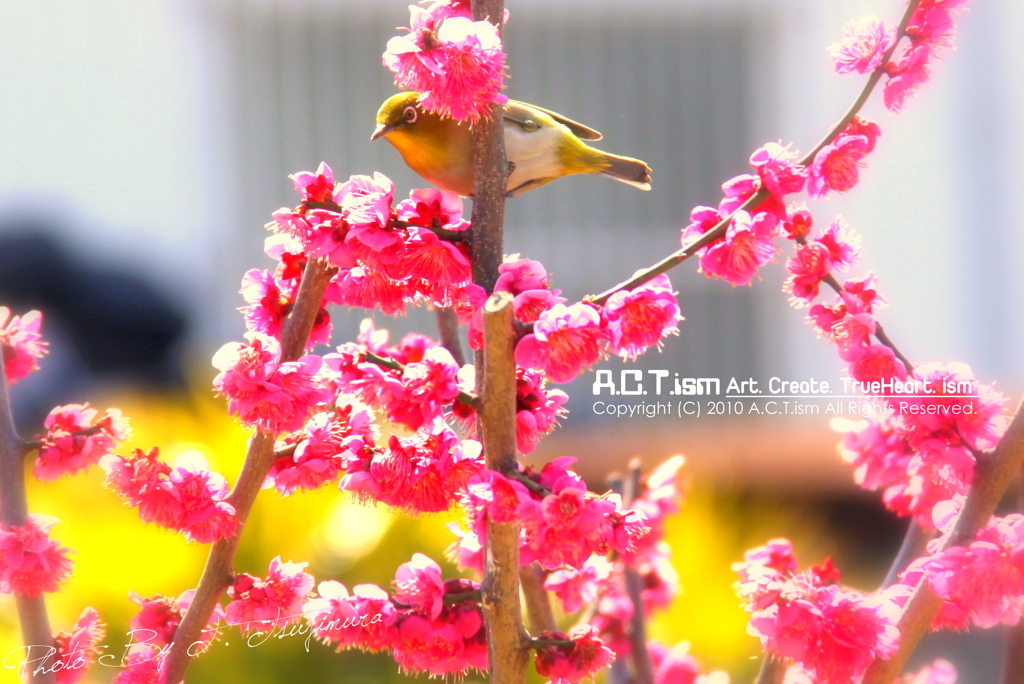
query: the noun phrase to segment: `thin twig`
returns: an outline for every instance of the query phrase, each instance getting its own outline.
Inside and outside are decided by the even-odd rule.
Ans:
[[[510,479],[514,479],[520,482],[529,490],[543,498],[549,496],[551,492],[541,484],[533,480],[517,469],[504,474]]]
[[[767,653],[763,660],[754,684],[782,684],[788,665],[786,659],[775,656],[771,653]]]
[[[536,649],[540,649],[552,646],[565,649],[572,649],[575,644],[572,640],[544,639],[539,638],[530,639],[530,647]]]
[[[25,485],[24,460],[24,444],[15,426],[4,364],[2,349],[0,349],[0,516],[6,529],[25,525],[29,515]],[[53,636],[46,608],[44,595],[34,597],[16,596],[16,602],[23,643],[27,649],[24,661],[27,669],[34,658],[43,657],[52,646]],[[56,672],[38,672],[28,671],[31,684],[56,684]]]
[[[636,568],[624,563],[624,576],[626,592],[632,604],[633,612],[630,622],[631,659],[633,666],[635,684],[653,684],[654,678],[653,667],[647,647],[646,622],[642,597],[643,580]],[[633,459],[629,465],[629,472],[624,482],[623,507],[629,509],[641,492],[641,460]]]
[[[1007,487],[1024,460],[1024,402],[1018,407],[1006,432],[996,448],[977,464],[972,486],[950,533],[942,542],[940,550],[971,543],[979,531],[988,523]],[[922,578],[905,607],[899,622],[900,642],[898,652],[890,660],[876,660],[863,678],[863,684],[890,684],[896,678],[943,605],[943,599],[937,596],[926,578]]]
[[[482,592],[479,590],[467,590],[469,591],[455,593],[443,594],[443,603],[446,605],[453,605],[469,601],[481,602],[482,598]]]
[[[233,568],[235,553],[248,516],[265,479],[275,459],[273,434],[258,429],[250,439],[246,457],[237,481],[226,499],[235,509],[239,527],[233,536],[219,540],[213,544],[193,599],[175,633],[173,644],[167,657],[166,684],[179,684],[183,679],[192,659],[201,643],[202,632],[225,589],[233,582]],[[304,351],[327,287],[336,269],[324,260],[310,259],[306,265],[295,303],[284,323],[282,331],[282,361],[292,361],[300,357]]]
[[[466,363],[465,356],[459,334],[459,321],[458,316],[452,308],[436,308],[435,312],[439,333],[439,340],[442,346],[450,353],[457,364],[461,367]]]
[[[631,290],[638,286],[684,262],[701,248],[724,236],[736,212],[732,213],[689,245],[625,281],[598,295],[587,295],[583,300],[601,306],[616,292],[622,290]],[[864,105],[885,72],[885,67],[905,33],[911,17],[920,0],[911,0],[899,24],[896,35],[896,39],[883,55],[878,67],[873,71],[854,102],[843,116],[818,143],[814,148],[797,163],[805,167],[812,163],[818,152],[833,141],[848,126]],[[770,197],[770,192],[761,187],[735,211],[749,211]]]
[[[544,588],[545,572],[538,563],[534,562],[520,568],[519,576],[528,619],[531,632],[537,634],[546,631],[552,631],[558,629],[548,591]]]
[[[760,188],[736,210],[690,244],[623,282],[598,295],[586,295],[582,301],[598,306],[605,304],[612,295],[621,290],[631,290],[655,277],[668,271],[682,263],[694,255],[697,251],[723,237],[737,212],[742,211],[747,211],[759,205],[770,197],[770,192],[764,188]]]
[[[388,225],[394,228],[406,228],[415,227],[429,230],[437,235],[440,239],[452,242],[468,242],[468,232],[464,230],[450,230],[436,225],[426,226],[392,218]],[[324,209],[338,213],[342,212],[342,207],[332,200],[319,201],[311,201],[307,200],[302,204],[308,209]]]
[[[901,573],[916,559],[924,554],[928,543],[935,536],[935,530],[927,529],[921,526],[915,519],[911,519],[900,548],[885,578],[881,587],[883,589],[896,584]]]
[[[1004,642],[1004,648],[1002,668],[1000,679],[1000,684],[1024,684],[1024,622],[1018,622],[1018,624],[1007,627]],[[1018,480],[1017,485],[1018,493],[1017,512],[1024,512],[1024,468],[1018,472]]]
[[[880,323],[875,321],[876,328],[874,335],[881,343],[890,349],[893,353],[903,364],[908,374],[913,372],[914,367],[909,360],[899,349],[884,330]],[[838,281],[833,275],[829,274],[822,280],[827,284],[837,293],[841,293],[842,287]],[[802,244],[806,244],[805,239],[801,238],[798,241]]]

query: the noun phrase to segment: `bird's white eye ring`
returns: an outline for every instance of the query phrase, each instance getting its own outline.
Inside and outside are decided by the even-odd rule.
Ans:
[[[418,117],[418,113],[415,107],[410,106],[405,108],[404,113],[404,118],[406,122],[410,124],[415,123]]]

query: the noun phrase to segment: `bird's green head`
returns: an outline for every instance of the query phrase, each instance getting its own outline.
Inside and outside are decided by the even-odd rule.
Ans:
[[[399,129],[408,129],[416,125],[424,115],[418,103],[419,93],[407,91],[395,95],[387,99],[379,108],[376,118],[376,128],[370,140],[374,140]]]

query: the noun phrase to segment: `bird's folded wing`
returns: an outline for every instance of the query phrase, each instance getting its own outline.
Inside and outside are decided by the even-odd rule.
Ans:
[[[600,140],[603,136],[600,132],[546,109],[513,100],[509,100],[505,108],[504,116],[505,120],[518,126],[528,133],[540,128],[543,124],[538,115],[546,115],[555,121],[566,126],[578,139],[592,141]]]

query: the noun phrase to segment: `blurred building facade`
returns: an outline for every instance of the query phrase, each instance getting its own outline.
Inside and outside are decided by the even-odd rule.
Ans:
[[[0,239],[36,225],[86,263],[115,265],[150,282],[191,320],[187,352],[201,364],[220,344],[241,334],[237,285],[246,269],[271,263],[261,253],[265,224],[274,208],[295,202],[286,174],[327,161],[339,176],[380,170],[395,180],[400,195],[421,184],[387,143],[367,141],[377,105],[395,89],[379,58],[387,38],[408,18],[404,3],[372,0],[65,0],[44,11],[26,3],[0,2],[0,118]],[[824,47],[838,38],[845,21],[873,11],[894,19],[898,3],[858,0],[823,3],[806,0],[641,0],[632,3],[524,0],[508,2],[509,95],[563,112],[603,131],[607,150],[646,159],[654,169],[654,190],[647,194],[597,178],[569,178],[508,203],[508,250],[541,260],[570,299],[603,289],[676,249],[691,206],[718,203],[720,182],[745,171],[748,153],[768,139],[806,149],[841,115],[863,81],[834,75]],[[934,80],[898,117],[885,113],[875,99],[865,112],[882,123],[883,137],[855,193],[816,207],[820,220],[841,213],[864,238],[864,254],[891,304],[881,320],[912,360],[968,361],[982,377],[1010,388],[1024,384],[1024,310],[1014,302],[1024,290],[1024,275],[1011,265],[1024,240],[1012,190],[1024,181],[1018,159],[1024,151],[1024,83],[1008,76],[1024,65],[1024,50],[1011,27],[1024,25],[1021,4],[1001,0],[978,3],[964,17],[956,55],[937,65]],[[780,294],[781,265],[766,268],[764,283],[741,289],[706,279],[689,263],[672,273],[686,319],[679,339],[638,362],[640,368],[685,369],[687,375],[839,379],[840,365]],[[591,376],[572,386],[574,422],[600,430],[585,401]],[[338,312],[338,339],[351,337],[365,312]],[[431,324],[422,312],[396,324],[398,330]]]

